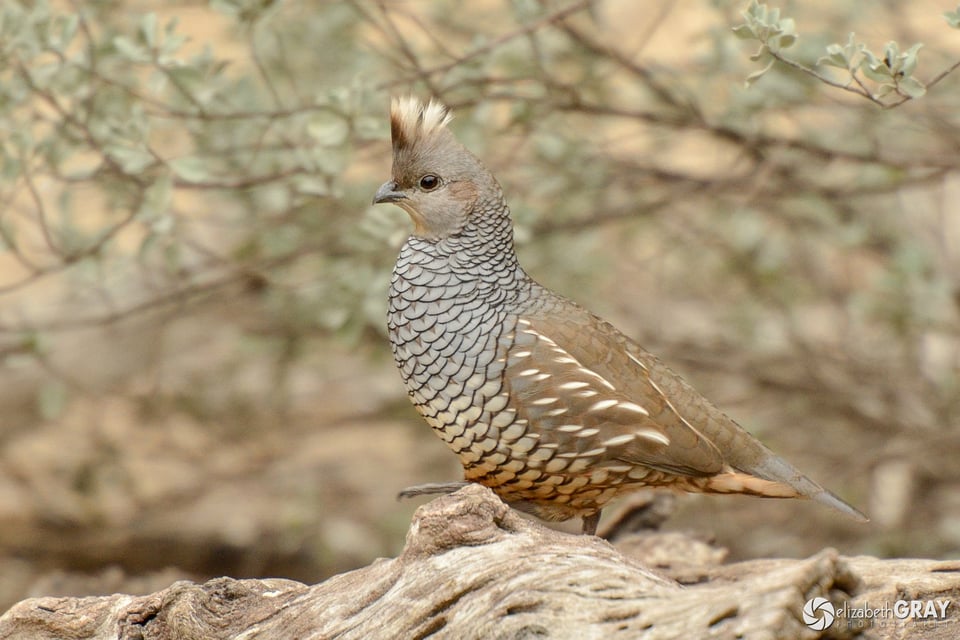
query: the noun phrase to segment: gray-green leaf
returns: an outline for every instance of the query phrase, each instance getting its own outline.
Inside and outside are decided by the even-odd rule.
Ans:
[[[926,86],[920,81],[913,77],[905,77],[899,81],[898,86],[899,92],[912,98],[918,98],[926,94]]]

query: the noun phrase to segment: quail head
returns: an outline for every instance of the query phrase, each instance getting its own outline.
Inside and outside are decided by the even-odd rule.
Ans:
[[[388,327],[394,357],[413,404],[433,430],[460,457],[466,482],[483,483],[511,505],[551,521],[582,517],[584,533],[595,533],[602,507],[622,493],[646,487],[667,487],[691,492],[734,493],[783,498],[808,497],[863,521],[864,515],[778,457],[648,352],[609,323],[531,279],[517,261],[509,210],[496,178],[451,134],[447,107],[403,97],[392,101],[390,114],[393,154],[392,179],[381,186],[372,201],[397,204],[411,216],[415,229],[400,251],[390,283]],[[411,493],[450,491],[463,483],[417,486]]]

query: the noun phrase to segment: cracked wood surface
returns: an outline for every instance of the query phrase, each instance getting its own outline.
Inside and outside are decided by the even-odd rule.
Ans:
[[[960,636],[960,562],[841,557],[829,549],[803,560],[771,559],[722,565],[723,552],[683,534],[653,532],[627,538],[619,549],[600,539],[555,532],[520,517],[485,488],[473,485],[421,507],[414,516],[402,554],[309,586],[291,580],[218,578],[202,584],[181,581],[147,597],[120,595],[79,598],[34,598],[22,601],[0,617],[0,639],[145,640],[254,638],[343,639],[394,638],[786,638],[832,637],[954,639]],[[841,619],[825,632],[810,631],[800,618],[805,601],[823,595],[837,607],[875,607],[898,600],[949,599],[946,620],[932,621],[885,619],[850,627]]]

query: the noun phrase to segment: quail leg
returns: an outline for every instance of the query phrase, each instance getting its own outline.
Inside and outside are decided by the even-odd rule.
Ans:
[[[598,510],[596,513],[582,518],[582,535],[596,535],[597,528],[601,517],[601,511]]]
[[[462,481],[460,482],[434,483],[427,483],[405,488],[398,493],[397,498],[399,500],[411,498],[426,495],[440,495],[453,493],[471,483]]]

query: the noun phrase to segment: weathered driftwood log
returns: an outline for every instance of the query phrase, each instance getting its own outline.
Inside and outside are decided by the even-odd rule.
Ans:
[[[473,485],[421,507],[414,517],[403,554],[310,586],[283,579],[248,580],[214,579],[202,585],[183,581],[145,597],[34,598],[19,603],[0,618],[0,639],[205,639],[240,638],[314,639],[427,638],[801,638],[834,637],[960,639],[960,562],[842,558],[830,549],[804,560],[767,560],[721,565],[716,550],[683,535],[652,533],[625,543],[625,555],[601,539],[555,532],[521,518],[485,488]],[[805,602],[820,595],[841,611],[826,631],[812,631],[801,618]],[[893,611],[896,601],[936,599],[936,608],[948,600],[945,619],[898,619]],[[853,616],[880,608],[865,621]],[[661,568],[656,571],[645,566],[643,558]]]

